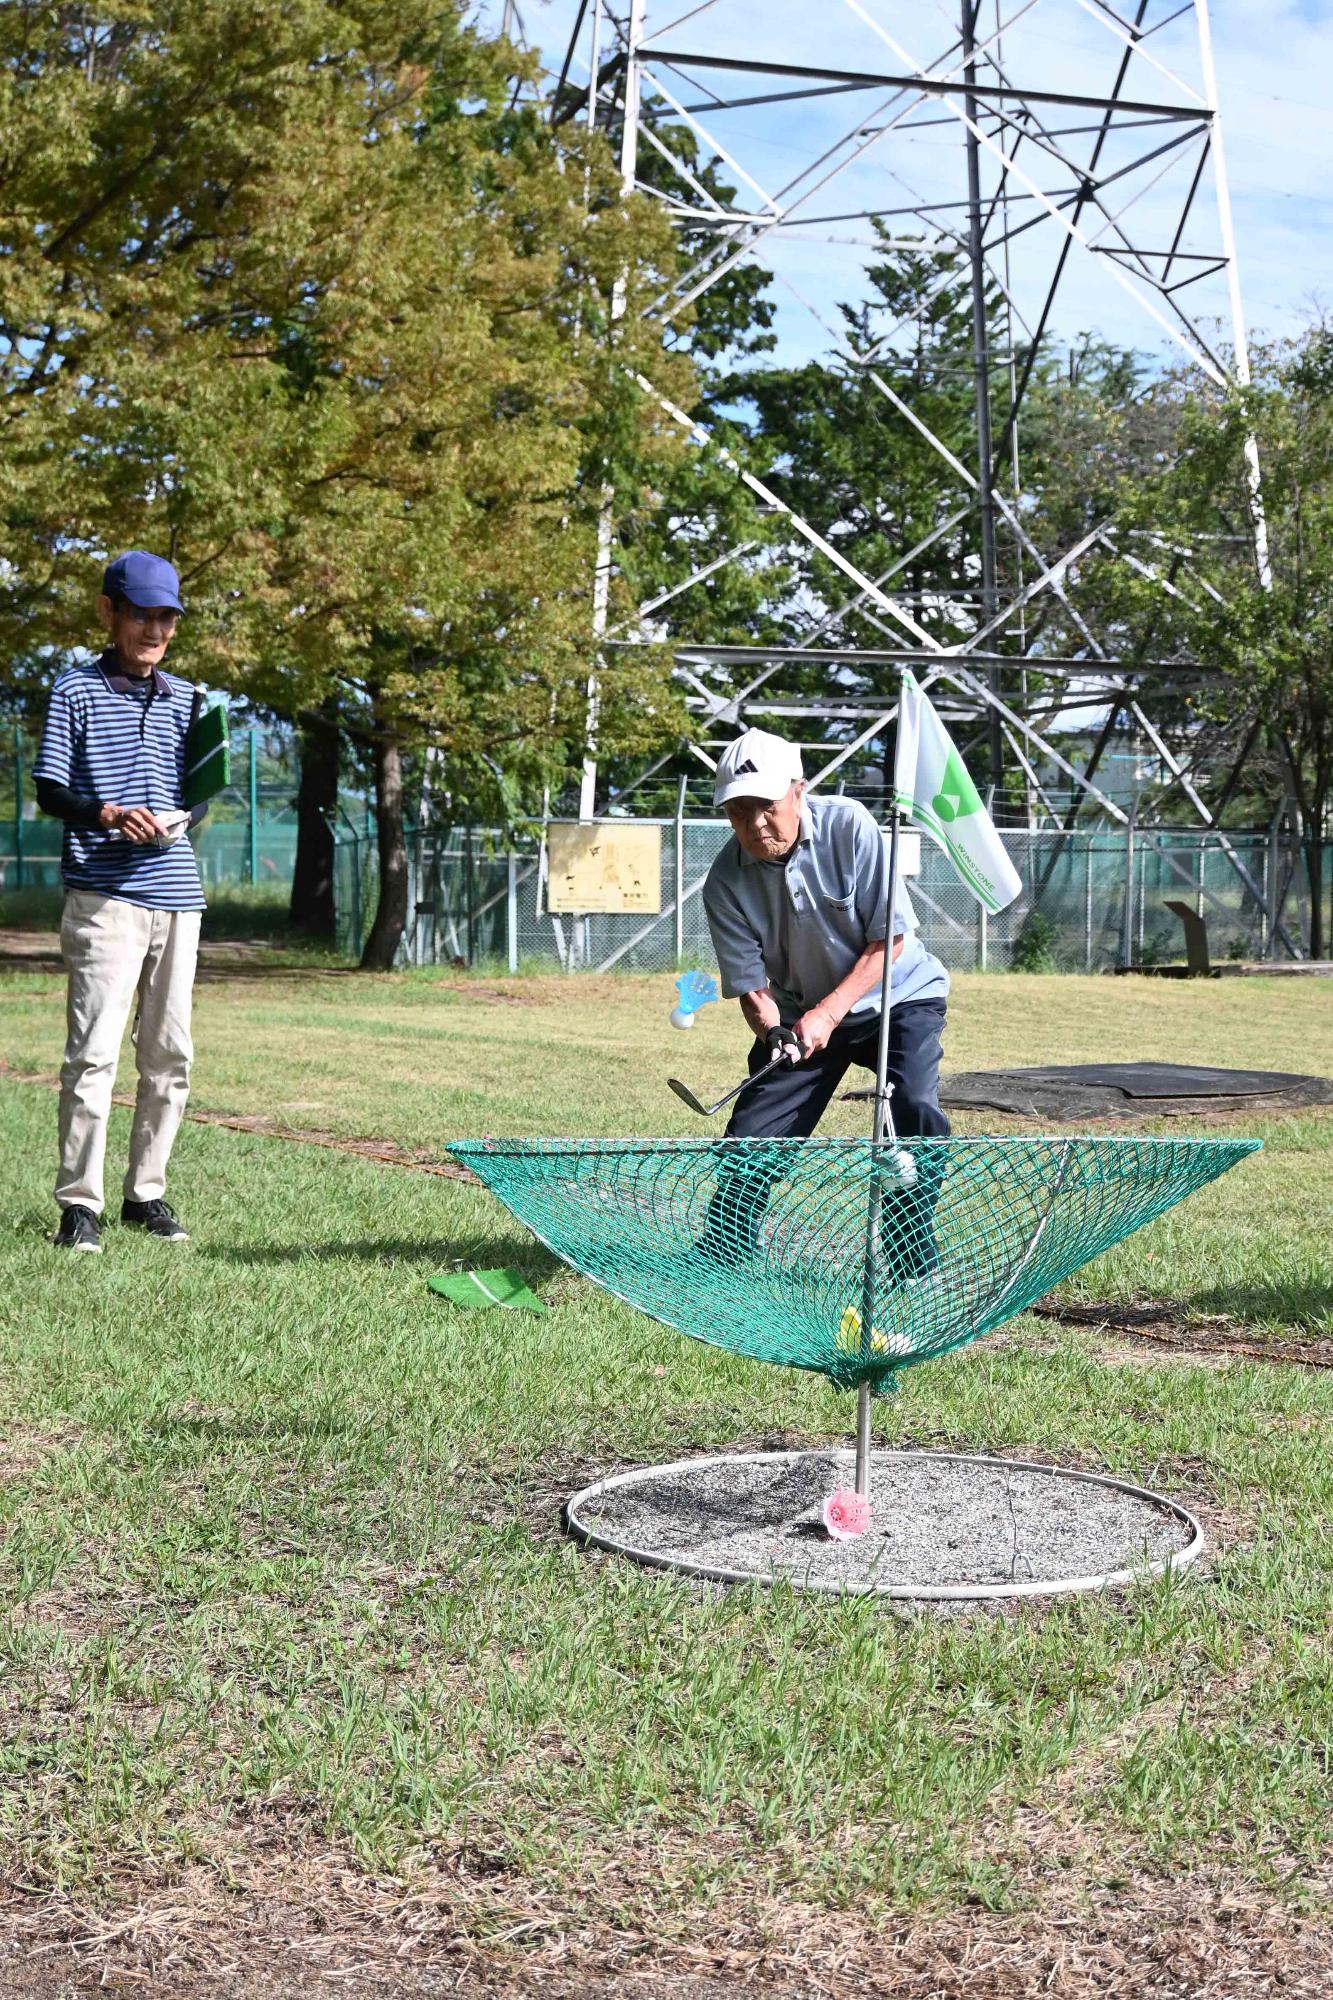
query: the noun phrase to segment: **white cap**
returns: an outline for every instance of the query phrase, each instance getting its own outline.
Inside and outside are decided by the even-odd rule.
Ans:
[[[793,782],[804,777],[799,747],[773,734],[752,727],[727,746],[718,761],[715,773],[714,804],[720,806],[738,798],[750,798],[773,802],[783,797]]]

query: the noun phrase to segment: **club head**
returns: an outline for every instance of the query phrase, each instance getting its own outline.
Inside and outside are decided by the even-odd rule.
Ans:
[[[686,1106],[699,1115],[706,1116],[710,1115],[708,1109],[684,1083],[673,1077],[668,1077],[668,1086]]]

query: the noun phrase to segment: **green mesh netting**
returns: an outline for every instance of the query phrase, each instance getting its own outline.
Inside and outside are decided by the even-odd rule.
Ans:
[[[744,1355],[821,1372],[840,1385],[888,1386],[896,1371],[977,1337],[1019,1312],[1073,1270],[1224,1172],[1261,1143],[1250,1139],[948,1138],[876,1146],[869,1140],[811,1139],[697,1141],[462,1141],[449,1147],[555,1254],[611,1292],[683,1333]]]

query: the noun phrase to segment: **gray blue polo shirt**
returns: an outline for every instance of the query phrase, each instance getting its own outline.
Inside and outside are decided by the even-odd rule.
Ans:
[[[885,938],[889,867],[888,840],[867,809],[855,799],[814,795],[804,801],[797,844],[782,861],[764,862],[747,855],[733,834],[713,862],[702,896],[726,997],[734,997],[768,986],[778,1004],[785,1025],[825,999],[850,970],[867,945]],[[892,1004],[947,997],[950,979],[943,964],[921,944],[910,898],[901,880],[897,885],[894,932],[905,940],[892,975]],[[874,1020],[880,1011],[877,986],[850,1009],[848,1020]]]
[[[94,804],[111,803],[160,811],[182,808],[185,744],[195,693],[189,683],[156,669],[142,681],[118,672],[114,651],[63,672],[53,688],[33,777],[48,779]],[[138,844],[105,829],[66,823],[62,847],[62,877],[67,887],[169,911],[202,910],[205,906],[194,849],[184,836],[166,848]]]

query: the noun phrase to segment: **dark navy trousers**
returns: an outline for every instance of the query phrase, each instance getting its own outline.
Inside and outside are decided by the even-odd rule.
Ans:
[[[849,1020],[838,1027],[826,1047],[799,1064],[769,1064],[766,1044],[756,1039],[747,1064],[751,1075],[767,1069],[765,1077],[739,1097],[726,1130],[726,1137],[810,1137],[849,1069],[855,1065],[876,1072],[879,1020],[877,1013],[866,1022]],[[895,1132],[901,1137],[947,1137],[951,1127],[939,1104],[939,1072],[947,1003],[942,998],[913,1001],[891,1008],[888,1076],[893,1088],[890,1104]]]
[[[766,1044],[756,1040],[749,1058],[750,1074],[765,1073],[737,1102],[724,1138],[810,1137],[851,1066],[876,1070],[879,1021],[876,1015],[866,1023],[843,1023],[824,1048],[800,1064],[769,1064]],[[947,1137],[951,1126],[939,1103],[939,1072],[947,1003],[941,998],[904,1003],[890,1012],[889,1075],[894,1130],[899,1138]],[[783,1176],[780,1162],[747,1159],[743,1148],[732,1153],[720,1147],[718,1179],[705,1224],[704,1245],[724,1262],[747,1257],[755,1251],[759,1226],[773,1186]],[[938,1261],[932,1225],[944,1161],[924,1161],[915,1187],[886,1197],[881,1219],[882,1246],[889,1269],[899,1278],[931,1269]]]

